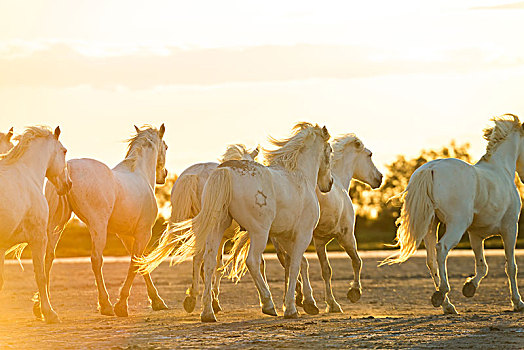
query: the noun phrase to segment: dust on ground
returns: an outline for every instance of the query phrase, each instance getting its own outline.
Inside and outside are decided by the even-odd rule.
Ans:
[[[489,251],[487,259],[490,269],[473,299],[461,295],[463,280],[474,272],[473,253],[459,251],[448,259],[451,289],[450,297],[460,315],[443,316],[440,308],[432,308],[430,300],[434,287],[425,265],[424,254],[419,254],[403,264],[378,268],[376,262],[385,256],[383,252],[362,254],[364,262],[362,276],[363,296],[357,303],[352,303],[345,297],[353,273],[349,258],[341,253],[331,254],[334,295],[344,310],[344,314],[325,314],[324,287],[318,262],[313,255],[309,255],[311,277],[315,298],[321,311],[319,315],[311,316],[302,312],[298,320],[285,320],[282,315],[283,271],[273,255],[267,256],[267,277],[280,317],[263,316],[258,305],[258,294],[250,277],[246,275],[238,285],[224,279],[221,290],[221,303],[224,311],[217,315],[218,324],[202,324],[199,319],[200,302],[192,314],[187,314],[181,306],[190,280],[192,263],[186,262],[171,268],[164,262],[152,275],[160,294],[171,310],[155,312],[149,306],[144,282],[139,276],[136,280],[129,301],[129,318],[101,316],[97,311],[97,294],[89,259],[61,259],[55,264],[52,271],[51,302],[61,319],[61,324],[49,325],[33,318],[31,297],[36,289],[30,262],[24,262],[25,272],[15,263],[6,264],[4,289],[0,293],[0,349],[100,349],[229,348],[426,348],[441,349],[445,348],[524,349],[524,314],[511,312],[508,283],[504,270],[504,258],[501,251]],[[107,259],[104,267],[105,279],[112,302],[116,301],[120,285],[128,269],[128,259]],[[524,272],[524,251],[517,254],[517,263]],[[524,288],[524,274],[519,273],[520,285]]]

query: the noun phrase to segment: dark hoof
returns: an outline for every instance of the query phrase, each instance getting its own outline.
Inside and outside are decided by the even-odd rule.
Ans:
[[[469,298],[473,297],[476,291],[476,288],[473,282],[469,281],[465,283],[463,287],[462,292],[464,296]]]
[[[272,316],[278,316],[278,315],[273,305],[272,307],[271,307],[267,309],[264,309],[263,307],[262,311],[264,314]]]
[[[125,303],[116,303],[114,307],[114,311],[117,317],[128,317],[128,313],[127,306]]]
[[[291,314],[286,314],[285,312],[284,317],[286,319],[297,319],[299,316],[298,312],[295,312]]]
[[[347,297],[352,303],[356,303],[361,297],[362,292],[361,291],[360,289],[354,288],[353,287],[348,290]]]
[[[222,309],[218,300],[219,299],[213,299],[212,304],[213,311],[216,313],[220,313],[218,312],[222,311]]]
[[[319,310],[317,306],[314,301],[311,302],[305,301],[303,307],[304,311],[308,314],[311,315],[315,315],[319,314]]]
[[[101,314],[107,316],[114,316],[115,314],[112,306],[110,305],[106,305],[104,306],[100,306],[99,309]]]
[[[168,307],[162,299],[157,299],[159,300],[153,301],[151,302],[151,306],[154,311],[168,310]]]
[[[445,297],[444,293],[440,291],[436,291],[432,296],[431,298],[431,302],[434,307],[440,307],[442,304],[445,298]]]
[[[210,314],[212,315],[206,315],[208,316],[201,315],[201,322],[205,322],[208,323],[213,322],[217,322],[216,318],[214,314]]]
[[[188,296],[186,296],[183,303],[184,308],[187,313],[190,313],[194,311],[196,304],[196,297]]]

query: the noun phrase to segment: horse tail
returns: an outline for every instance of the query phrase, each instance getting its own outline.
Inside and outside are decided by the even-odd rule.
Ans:
[[[172,212],[171,212],[170,223],[178,222],[192,218],[198,215],[201,207],[198,192],[198,188],[199,180],[197,175],[184,175],[179,177],[175,183],[171,195]]]
[[[399,195],[400,198],[403,202],[400,215],[396,222],[398,227],[396,237],[397,242],[395,246],[399,246],[399,251],[381,262],[380,265],[388,264],[401,263],[407,260],[414,254],[421,242],[428,232],[431,223],[435,216],[435,207],[433,197],[433,170],[429,169],[418,169],[411,177],[406,190]]]
[[[144,274],[152,272],[161,262],[171,255],[171,265],[179,263],[201,251],[205,246],[206,240],[208,235],[223,218],[227,214],[229,205],[232,197],[232,187],[231,174],[227,168],[217,168],[210,176],[205,186],[202,201],[202,209],[195,218],[175,223],[170,223],[162,235],[158,245],[149,255],[135,259],[138,266],[138,271]],[[176,235],[180,232],[184,233]]]
[[[247,256],[249,252],[250,242],[249,235],[247,231],[242,231],[237,227],[237,231],[232,239],[233,245],[230,251],[230,256],[224,265],[221,269],[227,271],[228,271],[226,276],[237,283],[246,273],[248,271],[246,263]]]
[[[13,252],[13,255],[18,261],[23,271],[24,269],[21,261],[21,257],[24,250],[28,245],[28,243],[21,243],[16,245],[15,245],[7,250],[5,253],[5,256]]]
[[[59,196],[54,185],[47,181],[45,188],[45,195],[48,205],[49,209],[49,213],[47,231],[48,236],[53,235],[61,234],[64,230],[66,225],[71,217],[72,209],[68,199],[68,195]]]

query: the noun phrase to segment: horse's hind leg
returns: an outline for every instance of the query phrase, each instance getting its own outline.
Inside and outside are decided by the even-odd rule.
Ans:
[[[464,284],[462,292],[464,296],[469,297],[473,297],[479,285],[481,280],[487,275],[488,271],[488,267],[485,260],[484,253],[484,242],[482,238],[468,231],[471,246],[473,250],[475,257],[475,276],[467,278]]]
[[[274,246],[277,254],[277,257],[281,265],[284,269],[285,273],[285,281],[284,300],[286,295],[289,276],[289,264],[290,258],[276,238],[271,237],[270,239]],[[302,292],[302,283],[299,277],[297,280],[295,299],[296,306],[303,306],[303,300],[304,298]]]
[[[143,276],[145,282],[149,300],[151,304],[152,310],[156,311],[169,309],[165,303],[161,297],[160,297],[156,288],[149,273],[145,273]],[[130,236],[118,235],[121,240],[126,248],[129,254],[132,255],[134,242],[134,237]]]
[[[436,246],[437,256],[437,261],[439,269],[440,282],[438,291],[435,292],[431,298],[431,301],[434,307],[438,307],[442,305],[450,289],[447,273],[447,259],[449,251],[457,245],[465,231],[470,224],[471,220],[469,223],[461,222],[450,222],[446,224],[446,232]]]
[[[427,254],[426,261],[427,266],[429,270],[435,286],[437,290],[440,282],[436,253],[437,235],[438,223],[437,219],[432,221],[428,234],[424,238],[424,242],[426,249]],[[458,314],[453,304],[449,300],[447,294],[442,304],[442,307],[444,314]]]
[[[203,260],[203,256],[204,254],[202,250],[193,256],[192,267],[193,267],[192,280],[191,286],[187,289],[185,298],[183,304],[185,311],[189,313],[193,312],[196,304],[196,298],[199,292],[199,282],[201,277],[203,279],[203,268],[202,264]]]
[[[220,244],[217,256],[217,263],[215,271],[213,275],[213,282],[212,280],[213,285],[212,289],[213,297],[212,305],[215,313],[222,311],[219,301],[220,286],[220,282],[223,274],[220,269],[223,265],[223,252],[224,246],[227,240],[223,238]]]
[[[105,284],[102,272],[103,262],[103,250],[106,244],[107,234],[106,228],[101,225],[98,227],[89,226],[92,242],[92,250],[91,257],[92,269],[95,276],[95,279],[98,291],[98,302],[101,315],[113,316],[114,314],[113,307],[110,302],[108,293]]]
[[[150,239],[152,234],[150,229],[141,231],[135,235],[129,268],[126,278],[121,288],[120,293],[119,299],[114,307],[114,311],[117,316],[122,317],[128,317],[128,300],[133,281],[137,273],[138,267],[135,261],[136,258],[141,257]]]
[[[301,262],[300,276],[302,279],[302,286],[304,298],[303,304],[303,308],[306,313],[312,315],[316,315],[320,312],[313,297],[312,288],[309,279],[309,264],[306,258],[302,255]],[[297,279],[297,286],[298,284],[298,277]]]
[[[246,264],[258,291],[263,313],[272,316],[277,316],[277,314],[271,294],[268,286],[260,271],[260,269],[262,254],[266,246],[269,232],[263,229],[255,230],[248,229],[250,237],[250,245],[248,255],[246,259]]]
[[[508,277],[510,285],[511,297],[512,304],[515,311],[524,311],[524,303],[521,298],[518,288],[516,277],[517,273],[517,266],[515,260],[515,249],[517,234],[517,229],[516,225],[508,230],[502,233],[502,237],[504,245],[505,254],[506,260],[506,273]]]
[[[58,316],[50,304],[49,297],[47,291],[47,284],[44,266],[45,250],[46,250],[47,238],[44,233],[43,239],[36,239],[30,243],[30,247],[31,247],[33,264],[36,282],[37,283],[41,306],[41,310],[45,320],[48,323],[54,323],[59,322]]]

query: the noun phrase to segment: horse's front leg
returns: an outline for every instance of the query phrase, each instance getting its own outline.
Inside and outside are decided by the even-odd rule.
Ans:
[[[289,277],[289,264],[290,258],[276,238],[272,237],[271,236],[271,240],[275,248],[277,255],[277,257],[281,265],[284,269],[285,273],[284,295],[284,299],[285,299]],[[300,278],[297,280],[295,300],[297,306],[303,306],[303,300],[304,298],[302,292],[302,284]]]
[[[325,287],[325,301],[327,305],[327,312],[332,313],[341,313],[343,312],[341,307],[335,299],[334,295],[333,295],[331,283],[332,271],[329,261],[327,257],[326,246],[328,240],[324,239],[320,239],[314,238],[314,242],[316,251],[319,261],[321,267],[321,271],[322,277],[324,281]]]
[[[35,277],[38,288],[41,310],[43,317],[47,323],[54,323],[59,322],[58,316],[51,306],[47,290],[47,284],[44,263],[46,246],[47,244],[47,237],[44,232],[40,239],[36,239],[29,244],[32,252],[32,257]]]
[[[186,291],[186,296],[183,302],[183,306],[186,312],[190,313],[194,311],[196,304],[196,298],[199,293],[199,286],[200,276],[203,280],[203,251],[201,251],[196,253],[193,257],[192,262],[192,282],[190,287]]]
[[[286,250],[292,254],[290,254],[289,275],[289,283],[288,283],[286,295],[284,303],[284,318],[298,318],[298,313],[295,306],[295,302],[294,298],[296,285],[300,269],[302,258],[308,246],[311,241],[313,232],[312,231],[305,234],[297,233],[293,242],[287,241]]]
[[[362,261],[358,253],[356,240],[354,234],[353,228],[347,229],[338,237],[339,244],[340,243],[350,258],[351,259],[354,277],[347,294],[347,298],[353,303],[357,302],[360,298],[362,293],[360,278],[362,266]]]
[[[469,225],[462,222],[450,222],[446,224],[446,232],[436,246],[437,258],[440,280],[439,289],[432,295],[431,300],[434,307],[442,306],[450,289],[447,272],[447,259],[449,251],[455,247],[459,243],[462,236]]]
[[[114,311],[117,316],[122,317],[128,317],[128,300],[133,282],[138,270],[138,266],[135,261],[138,257],[142,256],[145,249],[150,239],[152,234],[150,229],[145,230],[140,230],[135,234],[135,238],[131,255],[131,259],[127,275],[125,280],[121,288],[120,292],[119,299],[114,306]]]
[[[305,312],[311,315],[316,315],[320,312],[313,297],[313,293],[309,278],[309,264],[306,258],[302,255],[301,262],[300,276],[302,279],[302,290],[304,298],[303,303],[303,308]],[[297,277],[297,288],[299,288],[299,282]]]
[[[100,220],[102,224],[89,226],[89,229],[92,241],[92,250],[91,257],[92,269],[95,276],[95,279],[98,291],[98,301],[100,312],[103,315],[111,316],[114,315],[113,307],[109,300],[109,296],[105,284],[102,272],[103,262],[103,250],[106,244],[107,236],[107,231],[105,227],[108,221]]]
[[[524,311],[524,303],[519,292],[516,278],[517,272],[517,266],[515,260],[515,249],[517,234],[517,226],[515,225],[501,233],[503,239],[506,261],[506,273],[508,277],[510,285],[511,297],[512,304],[515,311]]]
[[[488,267],[485,260],[484,251],[484,242],[482,238],[468,231],[471,246],[475,256],[475,275],[472,277],[468,277],[465,282],[462,291],[464,296],[469,297],[473,297],[479,285],[481,280],[487,275],[488,271]]]

